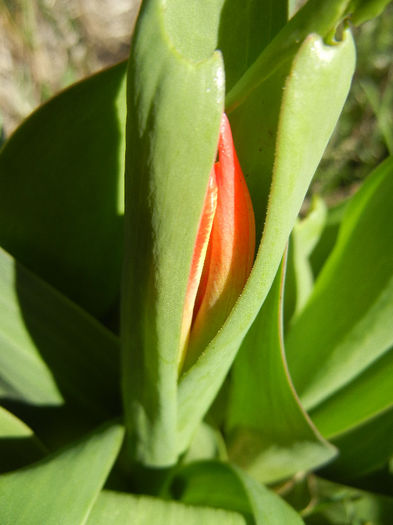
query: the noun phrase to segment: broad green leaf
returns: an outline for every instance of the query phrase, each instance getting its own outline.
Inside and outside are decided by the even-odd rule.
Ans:
[[[51,456],[32,466],[0,476],[0,521],[2,525],[83,525],[106,478],[115,460],[122,442],[123,430],[120,425],[110,425],[96,431],[90,436],[62,451],[55,455]]]
[[[303,40],[313,33],[319,34],[322,38],[329,37],[330,44],[332,42],[336,27],[346,14],[350,0],[309,0],[281,30],[234,86],[226,96],[226,109],[229,113],[245,101],[250,94],[264,81],[271,75],[287,60],[294,56]]]
[[[284,276],[284,269],[280,268],[269,294],[257,317],[244,340],[232,370],[231,393],[228,412],[228,426],[232,433],[229,448],[230,459],[242,467],[252,476],[262,482],[271,483],[290,477],[299,471],[309,470],[331,459],[335,454],[335,449],[322,439],[301,406],[292,385],[288,372],[282,340],[282,300]]]
[[[207,505],[214,507],[222,508],[241,513],[247,518],[247,523],[251,522],[257,525],[280,525],[284,523],[295,525],[303,523],[301,519],[290,506],[277,495],[246,474],[240,469],[232,467],[228,464],[210,461],[191,464],[181,469],[174,478],[171,489],[172,495],[185,503],[192,505]]]
[[[245,474],[242,470],[237,468],[236,473],[241,482],[246,493],[251,506],[256,525],[280,525],[284,523],[289,523],[292,525],[301,525],[304,523],[300,516],[285,502],[276,494],[259,483],[251,477]]]
[[[179,450],[185,449],[196,426],[216,394],[243,339],[256,316],[270,288],[279,265],[288,239],[309,184],[338,117],[348,91],[354,66],[354,47],[350,33],[346,32],[343,42],[333,46],[327,46],[315,35],[308,37],[299,50],[286,80],[279,118],[277,135],[270,139],[275,148],[275,160],[271,157],[272,180],[267,214],[261,242],[253,269],[243,292],[224,325],[192,368],[180,378],[178,402],[178,430]],[[256,213],[257,231],[262,229],[263,218],[256,190],[266,188],[266,175],[257,170],[249,174],[246,154],[239,150],[239,157],[248,181]],[[264,117],[262,108],[254,106],[246,109],[262,121]],[[249,141],[253,148],[253,159],[257,155],[258,144],[253,134]],[[239,129],[244,105],[238,109],[239,115],[234,124]],[[282,84],[278,83],[277,88],[282,94]],[[262,99],[268,105],[269,99]],[[254,169],[259,167],[256,161]]]
[[[193,507],[175,502],[165,501],[145,496],[135,496],[128,494],[110,491],[102,491],[89,516],[87,525],[123,525],[127,524],[138,525],[206,525],[246,525],[244,518],[237,513],[216,509],[197,507]]]
[[[12,470],[37,460],[43,456],[45,449],[36,437],[31,429],[13,414],[1,407],[0,408],[0,472]]]
[[[56,287],[94,315],[103,316],[117,303],[119,294],[123,231],[122,218],[123,211],[124,132],[126,111],[125,104],[125,62],[80,82],[56,96],[31,115],[11,137],[0,151],[0,244],[27,267]]]
[[[118,367],[119,351],[117,338],[110,332],[77,306],[13,259],[9,254],[0,249],[0,397],[6,399],[39,406],[59,406],[69,399],[76,405],[97,415],[110,415],[118,406]]]
[[[391,201],[393,193],[393,158],[389,158],[377,168],[348,206],[336,245],[329,259],[318,277],[314,290],[305,308],[291,328],[286,341],[289,367],[296,388],[307,410],[314,408],[356,378],[389,350],[393,343],[393,333],[391,322],[393,311],[393,225],[391,218]],[[329,433],[337,433],[339,427],[332,429],[336,422],[333,415],[329,426]],[[366,397],[364,401],[365,414],[368,410]],[[339,415],[337,425],[344,421]],[[373,404],[373,395],[369,400]]]
[[[164,466],[175,462],[178,454],[176,443],[177,382],[182,312],[198,224],[208,180],[215,156],[224,98],[224,73],[221,55],[215,51],[217,28],[211,25],[213,17],[218,23],[218,14],[222,1],[198,3],[198,15],[195,20],[196,2],[151,0],[143,3],[135,31],[129,68],[126,173],[126,246],[123,291],[123,366],[124,404],[132,446],[136,444],[135,457],[147,464]]]

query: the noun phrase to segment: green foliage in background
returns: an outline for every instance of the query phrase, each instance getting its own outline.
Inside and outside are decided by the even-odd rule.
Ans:
[[[219,0],[146,0],[142,5],[132,42],[130,59],[72,86],[39,108],[17,129],[0,151],[0,522],[8,525],[71,524],[248,524],[267,525],[389,523],[393,506],[392,446],[393,416],[392,348],[393,282],[393,158],[388,156],[349,200],[330,209],[318,195],[302,210],[303,202],[345,102],[355,68],[356,52],[351,27],[378,15],[388,2],[373,0],[309,0],[297,12],[294,2]],[[179,374],[178,357],[185,294],[206,187],[215,158],[222,111],[227,113],[255,211],[257,251],[251,275],[230,314],[193,365]],[[360,84],[377,118],[378,130],[390,152],[389,85],[382,92],[375,67],[375,76]],[[368,48],[378,50],[369,40],[364,51],[360,43],[360,69]],[[339,165],[328,156],[321,174]],[[353,122],[350,106],[343,125]]]

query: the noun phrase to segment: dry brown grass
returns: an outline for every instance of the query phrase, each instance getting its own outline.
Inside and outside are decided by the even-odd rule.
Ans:
[[[89,74],[128,56],[130,37],[140,0],[0,0],[0,118],[7,137],[24,117],[47,98],[65,86]]]

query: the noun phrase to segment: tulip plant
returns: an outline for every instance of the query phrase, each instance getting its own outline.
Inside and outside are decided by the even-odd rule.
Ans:
[[[354,196],[331,209],[315,194],[306,210],[299,214],[311,181],[346,100],[355,67],[355,44],[350,29],[381,13],[388,0],[309,0],[300,4],[285,0],[143,0],[127,60],[70,87],[31,114],[0,150],[0,521],[2,525],[222,524],[245,525],[393,523],[393,224],[391,212],[393,193],[393,158],[387,158],[367,179]]]

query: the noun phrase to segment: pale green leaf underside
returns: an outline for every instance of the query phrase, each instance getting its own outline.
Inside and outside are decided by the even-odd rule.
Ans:
[[[221,55],[215,52],[216,34],[210,35],[213,14],[219,9],[223,1],[207,2],[209,9],[198,11],[198,26],[205,20],[204,39],[199,40],[192,14],[195,10],[196,2],[172,1],[173,7],[161,0],[151,0],[143,4],[135,32],[129,66],[126,171],[126,248],[123,292],[123,357],[125,410],[130,429],[137,434],[137,458],[152,464],[167,464],[176,461],[176,398],[180,335],[183,308],[195,239],[207,183],[215,157],[224,98],[224,73]]]
[[[241,342],[259,310],[268,292],[277,270],[287,241],[311,179],[334,127],[348,92],[354,68],[355,56],[354,44],[350,33],[346,30],[344,41],[333,46],[326,46],[318,36],[310,35],[299,49],[286,82],[281,109],[276,143],[275,160],[266,222],[254,267],[243,292],[223,327],[194,366],[181,379],[179,387],[178,415],[179,450],[186,447],[194,428],[215,395],[224,378]]]
[[[83,525],[92,506],[110,470],[119,450],[124,430],[118,425],[112,425],[99,430],[90,436],[62,451],[30,467],[0,476],[0,521],[2,525]]]
[[[127,494],[108,491],[103,491],[99,496],[87,521],[87,525],[123,525],[127,524],[138,525],[214,525],[246,525],[245,519],[239,514],[218,509],[195,507],[174,502],[165,501],[145,496],[135,496]]]

